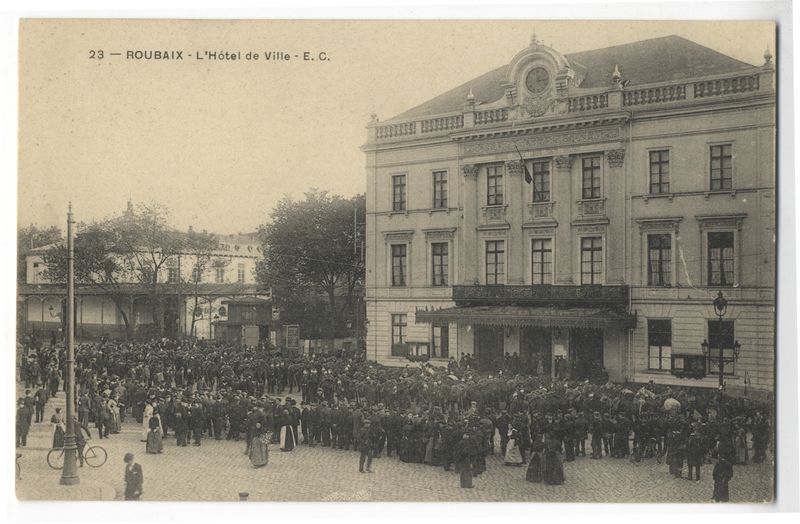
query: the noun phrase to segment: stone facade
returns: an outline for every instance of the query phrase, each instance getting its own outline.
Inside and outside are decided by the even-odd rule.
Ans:
[[[525,358],[546,358],[545,372],[557,373],[557,356],[564,356],[568,370],[577,360],[590,358],[583,345],[601,344],[597,356],[613,380],[715,386],[717,378],[709,359],[707,377],[694,380],[678,377],[673,360],[701,356],[701,342],[718,340],[712,301],[720,289],[730,303],[725,317],[742,349],[726,384],[735,387],[773,389],[774,363],[775,201],[775,107],[774,70],[770,61],[756,68],[724,57],[708,63],[713,74],[681,75],[681,71],[662,71],[663,80],[639,86],[625,82],[626,63],[619,63],[620,75],[608,70],[608,85],[590,87],[593,65],[573,63],[555,50],[534,42],[508,64],[503,94],[477,108],[472,91],[482,78],[460,87],[465,93],[460,106],[440,115],[427,116],[425,104],[387,122],[371,121],[365,151],[367,162],[367,355],[378,362],[405,365],[404,352],[431,353],[439,334],[428,321],[417,322],[417,311],[448,310],[448,356],[479,355],[489,336],[482,326],[460,323],[457,308],[482,305],[454,300],[453,286],[625,286],[630,290],[624,312],[636,322],[609,326],[592,335],[553,322],[544,332],[503,325],[501,312],[496,323],[499,352],[518,353]],[[530,310],[533,317],[554,305],[542,300]],[[665,40],[659,52],[669,54],[673,40]],[[720,56],[694,43],[697,53]],[[443,177],[446,181],[446,204],[441,201]],[[643,62],[652,45],[636,55]],[[612,53],[613,48],[589,53]]]

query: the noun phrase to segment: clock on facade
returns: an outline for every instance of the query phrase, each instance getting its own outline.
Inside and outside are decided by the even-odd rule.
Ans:
[[[528,72],[525,83],[528,90],[534,94],[539,94],[546,90],[549,85],[550,79],[549,71],[542,67],[536,67]]]

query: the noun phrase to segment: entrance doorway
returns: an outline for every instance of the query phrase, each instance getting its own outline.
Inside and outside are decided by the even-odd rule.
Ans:
[[[569,343],[571,370],[572,378],[580,380],[592,378],[599,376],[602,372],[603,366],[603,329],[598,329],[575,328],[570,330],[570,339]]]
[[[533,374],[540,374],[544,376],[551,376],[552,348],[552,332],[551,328],[527,326],[521,329],[520,354],[526,372]]]
[[[502,369],[504,350],[504,328],[500,327],[486,326],[477,326],[475,330],[475,351],[478,362],[479,369],[483,371]]]

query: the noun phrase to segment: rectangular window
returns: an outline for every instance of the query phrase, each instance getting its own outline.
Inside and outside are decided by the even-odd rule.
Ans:
[[[664,194],[669,193],[669,150],[662,151],[651,151],[649,154],[650,192],[652,194]]]
[[[240,263],[238,264],[237,273],[237,279],[239,283],[244,283],[245,281],[245,267],[244,263]]]
[[[432,267],[432,286],[448,286],[448,243],[444,242],[444,243],[431,243]]]
[[[487,169],[487,205],[501,205],[504,203],[503,184],[503,166],[489,166]]]
[[[648,236],[648,285],[653,286],[666,286],[671,285],[671,235],[667,234],[654,234]]]
[[[177,283],[179,279],[178,269],[175,267],[171,267],[167,268],[168,273],[167,274],[167,279],[168,283]]]
[[[533,183],[533,202],[550,202],[550,162],[548,161],[533,162],[533,169],[532,173]]]
[[[662,320],[648,319],[648,369],[655,370],[669,370],[671,367],[671,351],[672,345],[671,320]]]
[[[590,237],[581,239],[581,285],[602,284],[602,258],[603,254],[602,241],[602,237]]]
[[[404,287],[406,283],[407,246],[405,244],[391,245],[392,265],[392,287]]]
[[[392,175],[392,182],[393,198],[392,211],[406,211],[406,174],[401,175]]]
[[[601,198],[601,157],[589,157],[582,159],[582,198],[586,199]]]
[[[433,174],[433,208],[438,209],[446,209],[448,205],[447,175],[447,171],[435,171]]]
[[[392,345],[391,352],[392,356],[405,356],[407,351],[406,342],[407,314],[391,314],[392,326]]]
[[[552,243],[552,239],[532,239],[532,284],[548,284],[552,283],[553,260]]]
[[[732,144],[720,145],[711,146],[710,156],[711,160],[711,178],[710,185],[711,190],[724,190],[732,188]]]
[[[449,329],[448,325],[433,325],[432,332],[432,352],[431,357],[436,358],[449,358]]]
[[[714,286],[732,286],[734,283],[734,232],[708,232],[708,284]]]
[[[720,367],[720,355],[724,364],[723,375],[735,375],[734,341],[734,321],[716,320],[708,320],[708,327],[709,359],[708,372],[712,375],[718,375]]]
[[[224,283],[225,273],[225,268],[223,267],[219,267],[215,268],[215,279],[216,283]]]
[[[498,240],[496,241],[486,241],[486,283],[489,285],[504,284],[505,278],[504,240]]]

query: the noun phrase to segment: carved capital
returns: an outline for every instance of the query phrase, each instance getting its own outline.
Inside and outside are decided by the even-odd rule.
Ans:
[[[625,151],[624,149],[619,149],[615,150],[611,150],[606,152],[607,162],[608,160],[609,167],[622,167],[624,163]]]
[[[479,166],[472,164],[467,164],[462,166],[462,170],[463,174],[466,178],[477,178],[479,170]]]
[[[572,157],[568,155],[563,155],[561,156],[556,156],[554,159],[555,165],[558,170],[570,170],[572,165]]]
[[[523,167],[521,162],[517,160],[511,160],[505,162],[505,168],[508,175],[513,176],[517,176],[521,175],[523,170],[522,167]]]

